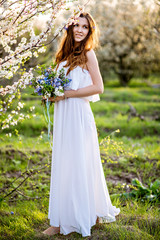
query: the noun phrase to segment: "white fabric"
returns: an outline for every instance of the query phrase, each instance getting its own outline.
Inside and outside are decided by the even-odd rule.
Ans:
[[[69,87],[65,89],[68,90],[76,90],[80,88],[86,87],[93,84],[92,81],[91,77],[89,73],[86,69],[82,69],[80,66],[78,66],[70,72],[67,76],[67,78],[74,79],[74,81],[72,80]],[[100,100],[99,95],[100,94],[96,94],[91,96],[85,97],[82,98],[88,100],[90,101],[95,102]],[[66,62],[66,61],[60,63],[58,68],[57,70],[58,72],[61,68],[65,66]],[[66,75],[67,73],[68,67],[66,67],[65,69],[64,67],[65,73]]]
[[[93,114],[89,102],[91,99],[81,98],[70,98],[54,103],[54,117],[53,140],[52,162],[51,173],[49,208],[48,218],[50,219],[50,225],[56,227],[60,226],[60,233],[65,235],[74,232],[81,233],[83,237],[91,235],[91,227],[96,224],[97,215],[104,222],[112,222],[116,220],[115,217],[120,211],[119,209],[112,205],[109,195],[104,175],[100,156],[99,145],[96,127]],[[71,71],[69,76],[72,80],[71,89],[77,89],[85,85],[89,84],[91,78],[89,73],[87,70],[83,71],[80,67],[78,67]],[[99,97],[95,96],[91,100],[97,101]]]

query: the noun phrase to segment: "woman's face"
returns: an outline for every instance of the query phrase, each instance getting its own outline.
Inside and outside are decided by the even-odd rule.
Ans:
[[[79,17],[78,20],[78,22],[74,25],[73,30],[73,35],[75,42],[78,42],[76,43],[83,41],[87,35],[89,31],[89,25],[88,20],[84,17]]]

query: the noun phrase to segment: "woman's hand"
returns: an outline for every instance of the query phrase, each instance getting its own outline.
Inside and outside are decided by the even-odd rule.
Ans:
[[[48,98],[49,101],[54,102],[61,101],[59,100],[64,100],[65,98],[64,94],[63,96],[59,96],[53,97]],[[43,100],[48,100],[46,98],[42,97]]]
[[[92,80],[92,84],[88,86],[80,88],[76,90],[70,90],[64,91],[66,97],[73,98],[78,98],[91,96],[95,94],[102,94],[104,90],[103,82],[101,74],[99,68],[98,62],[95,54],[93,50],[91,50],[86,53],[87,59],[87,67]]]
[[[49,100],[49,101],[56,102],[61,101],[59,100],[64,100],[65,98],[64,94],[63,96],[50,97]]]

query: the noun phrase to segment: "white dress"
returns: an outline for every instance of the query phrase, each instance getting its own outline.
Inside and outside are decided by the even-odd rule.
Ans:
[[[91,235],[91,227],[96,224],[96,218],[100,216],[100,220],[104,222],[112,222],[116,220],[115,217],[120,211],[119,209],[112,205],[107,188],[102,166],[100,155],[97,131],[94,118],[89,101],[93,101],[94,102],[99,100],[99,95],[97,94],[92,96],[83,98],[70,98],[56,102],[54,107],[53,145],[50,188],[49,211],[48,216],[51,226],[60,227],[60,233],[66,235],[72,232],[76,232],[82,234],[83,237]],[[67,75],[67,77],[72,79],[69,89],[73,89],[75,90],[92,84],[92,81],[89,72],[78,66]],[[62,62],[59,66],[58,70],[65,65],[66,62]],[[68,67],[64,69],[67,71]]]

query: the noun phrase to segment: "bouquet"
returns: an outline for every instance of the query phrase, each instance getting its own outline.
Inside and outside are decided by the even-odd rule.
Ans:
[[[31,94],[34,95],[43,96],[44,98],[42,100],[42,105],[46,106],[47,108],[47,114],[45,113],[45,109],[44,111],[44,115],[46,120],[48,124],[48,138],[51,146],[50,136],[50,132],[51,124],[50,117],[49,108],[52,103],[47,98],[59,96],[63,96],[65,88],[67,88],[71,81],[72,80],[67,78],[66,79],[64,67],[63,69],[62,67],[60,71],[56,71],[56,64],[52,64],[49,68],[46,68],[45,65],[38,66],[36,72],[37,72],[37,76],[36,76],[30,81],[29,85],[35,89],[33,93]]]
[[[70,84],[71,80],[71,79],[66,78],[64,69],[63,67],[60,71],[56,71],[56,64],[53,64],[48,68],[46,70],[45,65],[39,66],[36,72],[38,73],[38,76],[33,78],[30,83],[30,85],[34,87],[35,91],[31,94],[34,95],[42,96],[47,99],[51,97],[62,96],[64,95],[64,91],[66,87]]]

